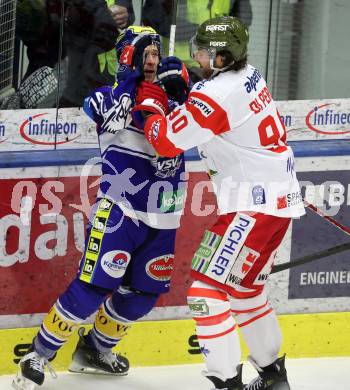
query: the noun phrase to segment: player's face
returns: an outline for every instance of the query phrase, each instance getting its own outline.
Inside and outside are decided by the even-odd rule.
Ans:
[[[159,62],[159,53],[158,49],[156,45],[150,45],[145,48],[143,55],[143,67],[145,79],[145,81],[153,82],[155,78],[157,69]]]
[[[194,60],[198,62],[203,71],[203,75],[206,79],[207,78],[211,75],[213,71],[210,67],[210,56],[208,50],[204,48],[199,48],[193,55]]]
[[[198,62],[203,71],[204,77],[207,78],[212,72],[211,68],[210,67],[210,54],[207,48],[201,46],[197,44],[196,37],[197,36],[193,36],[190,40],[189,44],[190,54],[193,59],[197,62]]]
[[[200,48],[195,52],[194,53],[194,60],[198,62],[203,69],[209,67],[210,63],[210,57],[208,51],[204,48]]]

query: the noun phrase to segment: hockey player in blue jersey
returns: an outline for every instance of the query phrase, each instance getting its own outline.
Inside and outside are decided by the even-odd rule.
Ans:
[[[84,111],[96,122],[101,154],[102,172],[100,188],[88,225],[85,247],[77,276],[58,299],[42,322],[40,329],[27,353],[20,362],[20,370],[12,385],[18,390],[31,389],[43,383],[45,367],[50,368],[49,361],[78,328],[79,341],[74,352],[70,370],[75,372],[126,375],[130,366],[127,358],[112,352],[112,348],[124,337],[133,322],[147,314],[154,306],[160,294],[167,292],[169,288],[174,256],[175,232],[179,225],[185,198],[184,157],[180,155],[174,158],[162,158],[156,154],[134,122],[143,122],[143,117],[131,117],[131,109],[135,103],[138,85],[142,83],[144,88],[148,88],[158,104],[153,104],[152,98],[148,101],[150,111],[168,113],[174,102],[158,98],[165,94],[154,81],[159,70],[160,52],[159,35],[149,27],[130,26],[119,39],[116,46],[119,65],[116,86],[100,88],[85,100]],[[86,335],[84,328],[78,326],[97,310],[93,327]],[[162,61],[163,71],[171,69],[171,58]],[[186,95],[186,85],[181,92]]]

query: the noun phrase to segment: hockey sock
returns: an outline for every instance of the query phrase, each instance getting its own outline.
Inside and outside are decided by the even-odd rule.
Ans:
[[[98,349],[102,351],[114,347],[127,332],[133,322],[147,314],[154,306],[159,296],[158,294],[148,293],[123,287],[121,285],[115,293],[100,306],[93,329],[89,334],[88,340]]]
[[[113,348],[127,333],[133,322],[119,315],[112,306],[111,298],[108,298],[99,308],[98,312],[95,318],[93,329],[89,332],[87,341],[93,345],[97,349],[101,351],[107,351]]]
[[[55,353],[70,337],[79,325],[83,321],[96,310],[107,294],[107,291],[98,287],[83,282],[78,279],[74,279],[65,292],[59,298],[46,316],[34,341],[34,346],[37,353],[42,357],[51,358]]]
[[[62,307],[58,299],[45,318],[41,326],[38,334],[34,341],[34,346],[37,353],[42,357],[51,358],[55,353],[69,338],[73,333],[73,332],[83,320],[83,319],[77,317],[70,313]]]
[[[236,320],[240,328],[242,334],[249,349],[251,356],[257,364],[258,366],[263,367],[267,366],[274,362],[277,358],[279,353],[282,341],[282,337],[276,314],[267,301],[262,307],[258,307],[251,311],[238,313],[235,314]]]
[[[240,361],[241,353],[239,337],[237,333],[236,325],[230,311],[230,305],[226,293],[222,291],[217,290],[211,286],[200,282],[194,282],[188,293],[188,303],[194,319],[196,322],[196,331],[201,351],[204,358],[208,373],[205,375],[213,375],[222,378],[223,380],[237,376],[237,367]]]

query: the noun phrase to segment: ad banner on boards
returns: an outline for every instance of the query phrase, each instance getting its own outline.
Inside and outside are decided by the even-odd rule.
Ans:
[[[87,117],[81,108],[64,108],[57,111],[53,109],[7,110],[0,111],[0,152],[32,150],[43,150],[81,148],[98,148],[94,122]],[[350,139],[350,99],[328,99],[326,100],[278,101],[276,104],[287,130],[289,141],[309,140]]]
[[[300,266],[291,269],[289,276],[289,299],[344,297],[350,297],[350,253],[346,252],[334,255]],[[326,214],[344,226],[349,226],[350,206],[350,170],[340,171],[300,172],[298,176],[301,185],[304,198],[315,206],[322,212]],[[297,258],[348,242],[350,238],[347,234],[318,215],[313,211],[307,208],[307,215],[299,220],[295,220],[293,224],[291,258]]]
[[[97,191],[97,177],[91,176],[87,178],[88,183],[81,187],[81,177],[77,176],[64,177],[14,178],[1,180],[2,198],[0,213],[0,290],[1,298],[0,315],[13,315],[45,313],[73,279],[78,269],[78,265],[83,251],[86,222]],[[191,284],[190,267],[193,254],[201,240],[205,230],[211,226],[217,217],[216,203],[212,192],[204,189],[210,186],[206,173],[191,173],[189,179],[188,195],[181,227],[178,232],[175,251],[176,255],[170,293],[163,295],[158,302],[158,307],[186,305],[186,293]],[[89,188],[89,199],[87,203],[85,188]],[[200,186],[201,192],[194,190],[194,186]]]

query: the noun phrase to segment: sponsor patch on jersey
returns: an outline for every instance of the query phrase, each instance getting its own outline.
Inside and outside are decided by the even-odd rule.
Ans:
[[[160,195],[160,210],[163,212],[175,212],[183,209],[185,201],[185,196],[186,194],[184,189],[180,189],[176,191],[172,191],[162,192]]]
[[[207,79],[200,81],[196,83],[193,87],[193,90],[201,90],[205,85],[208,81]]]
[[[251,269],[255,262],[259,257],[260,253],[244,245],[232,268],[226,280],[226,284],[230,286],[240,285],[243,279]]]
[[[104,232],[105,227],[107,222],[107,218],[99,217],[100,216],[95,216],[93,223],[93,229],[99,232]]]
[[[294,192],[283,195],[277,197],[277,209],[282,209],[294,206],[302,202],[303,201],[302,196],[300,191],[296,191],[298,192]]]
[[[190,96],[189,101],[188,99],[188,104],[192,105],[200,110],[200,111],[204,117],[208,117],[214,112],[214,108],[209,105],[208,102],[206,102],[197,97]]]
[[[261,185],[257,185],[253,187],[252,192],[253,204],[256,205],[261,205],[266,203],[265,192],[264,188]]]
[[[179,155],[172,158],[161,157],[159,156],[151,160],[151,164],[155,167],[157,171],[156,171],[155,175],[163,179],[170,177],[174,177],[181,166],[182,164],[183,158]]]
[[[108,211],[112,208],[113,204],[111,201],[105,198],[101,200],[98,207],[98,210],[104,211]]]
[[[264,266],[256,277],[253,283],[255,285],[265,285],[266,282],[270,274],[277,251],[278,250],[276,250],[272,252],[268,260]]]
[[[290,156],[287,160],[287,164],[286,169],[287,172],[290,172],[291,175],[295,174],[295,162],[293,158],[291,157]]]
[[[248,215],[237,213],[230,225],[228,227],[218,247],[213,256],[205,273],[206,276],[219,282],[220,283],[225,284],[227,278],[236,261],[237,258],[251,230],[253,229],[256,219]]]
[[[207,316],[209,313],[209,309],[208,305],[204,299],[192,298],[188,298],[188,305],[191,312],[194,317],[196,317]]]
[[[217,249],[222,239],[222,236],[208,230],[206,230],[199,246],[196,251],[192,260],[192,269],[198,272],[205,273],[215,252]]]
[[[247,80],[244,85],[247,93],[251,93],[254,89],[255,92],[257,89],[257,85],[261,79],[263,77],[257,69],[254,69],[254,72],[249,76],[247,76]]]
[[[107,274],[113,278],[119,278],[123,276],[126,270],[129,263],[131,257],[130,253],[120,250],[114,250],[104,254],[101,260],[101,267]]]
[[[90,278],[93,273],[96,263],[96,262],[94,259],[86,258],[84,264],[82,272],[82,274]]]
[[[159,120],[154,121],[151,127],[151,133],[153,137],[153,140],[157,140],[159,134],[160,124],[161,123],[161,119],[157,119]]]
[[[146,267],[146,273],[153,279],[159,281],[169,281],[174,267],[174,255],[169,254],[167,255],[161,256],[154,258],[147,262]]]
[[[88,249],[87,247],[88,252],[95,253],[93,254],[98,254],[100,250],[101,240],[98,238],[91,235],[88,244]]]

